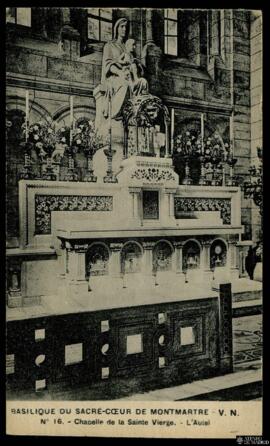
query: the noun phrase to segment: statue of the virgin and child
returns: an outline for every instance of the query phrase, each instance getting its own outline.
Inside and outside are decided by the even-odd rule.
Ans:
[[[143,76],[144,72],[142,64],[136,57],[135,51],[136,43],[134,39],[128,39],[128,29],[129,23],[126,18],[119,18],[114,26],[113,33],[113,40],[105,44],[103,51],[101,86],[103,93],[101,108],[99,106],[99,114],[101,112],[106,121],[108,118],[117,120],[121,118],[122,109],[127,100],[135,96],[148,94],[148,82]],[[101,124],[101,115],[98,120]]]

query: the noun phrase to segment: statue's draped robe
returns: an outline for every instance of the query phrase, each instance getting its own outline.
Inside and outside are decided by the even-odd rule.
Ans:
[[[148,86],[147,81],[143,78],[139,78],[135,83],[127,80],[116,74],[112,73],[111,68],[114,66],[121,69],[121,65],[119,61],[120,56],[125,52],[125,45],[115,40],[106,43],[103,50],[102,71],[101,83],[105,89],[105,92],[103,104],[103,114],[106,119],[109,115],[109,97],[111,97],[111,118],[116,119],[120,117],[123,104],[134,94],[136,95],[148,92]]]

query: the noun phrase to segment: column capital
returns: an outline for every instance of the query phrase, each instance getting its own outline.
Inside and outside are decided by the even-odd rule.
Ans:
[[[175,194],[177,190],[177,188],[173,187],[175,188],[169,188],[165,187],[165,190],[164,190],[166,194]]]
[[[122,243],[110,243],[110,250],[114,252],[121,251],[121,248],[122,250],[124,244]]]
[[[85,253],[87,250],[89,246],[88,243],[86,244],[75,244],[74,247],[75,252]]]
[[[183,246],[185,242],[186,241],[175,241],[174,240],[173,245],[175,248],[181,248],[179,249],[183,248]]]
[[[140,193],[141,191],[141,187],[129,187],[129,192],[132,193]]]
[[[155,242],[145,241],[142,243],[144,250],[152,250],[156,243]]]
[[[72,251],[74,250],[74,246],[68,241],[65,241],[64,244],[65,249],[68,251]]]
[[[207,247],[209,247],[212,243],[213,239],[209,238],[205,238],[201,240],[200,241],[201,245]]]
[[[227,241],[228,245],[235,245],[236,246],[238,242],[237,240],[229,240]]]

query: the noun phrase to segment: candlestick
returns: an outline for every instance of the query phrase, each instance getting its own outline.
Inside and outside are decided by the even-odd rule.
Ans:
[[[73,130],[73,123],[74,119],[73,112],[73,96],[70,96],[70,145],[72,144]]]
[[[150,148],[149,143],[150,143],[149,138],[149,129],[147,126],[146,131],[146,141],[147,151],[148,153]]]
[[[202,151],[202,155],[204,152],[204,113],[201,113],[201,137]]]
[[[28,132],[29,116],[29,90],[26,90],[26,101],[25,118],[25,129],[26,143],[28,140]]]
[[[234,117],[232,112],[232,115],[230,117],[230,135],[231,151],[231,155],[233,158],[234,154]]]
[[[171,154],[173,153],[174,137],[174,119],[175,117],[174,112],[174,108],[172,108],[171,111]]]
[[[112,148],[112,119],[111,121],[112,109],[111,99],[111,95],[109,92],[109,117],[108,115],[109,123],[109,150],[113,149]],[[137,151],[138,149],[138,138],[137,140]]]

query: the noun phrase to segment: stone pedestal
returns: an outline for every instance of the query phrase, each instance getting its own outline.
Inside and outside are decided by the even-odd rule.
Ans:
[[[8,295],[7,304],[9,308],[14,308],[21,307],[23,302],[22,294],[20,289],[10,289],[8,293]]]
[[[23,302],[20,283],[21,282],[20,278],[21,272],[20,267],[12,267],[8,272],[9,274],[10,286],[8,291],[7,302],[8,307],[11,308],[21,307]]]
[[[68,246],[67,271],[68,287],[71,298],[73,294],[86,293],[88,290],[88,281],[86,280],[85,261],[85,255],[88,245],[87,244],[83,245],[76,245],[73,247]]]

